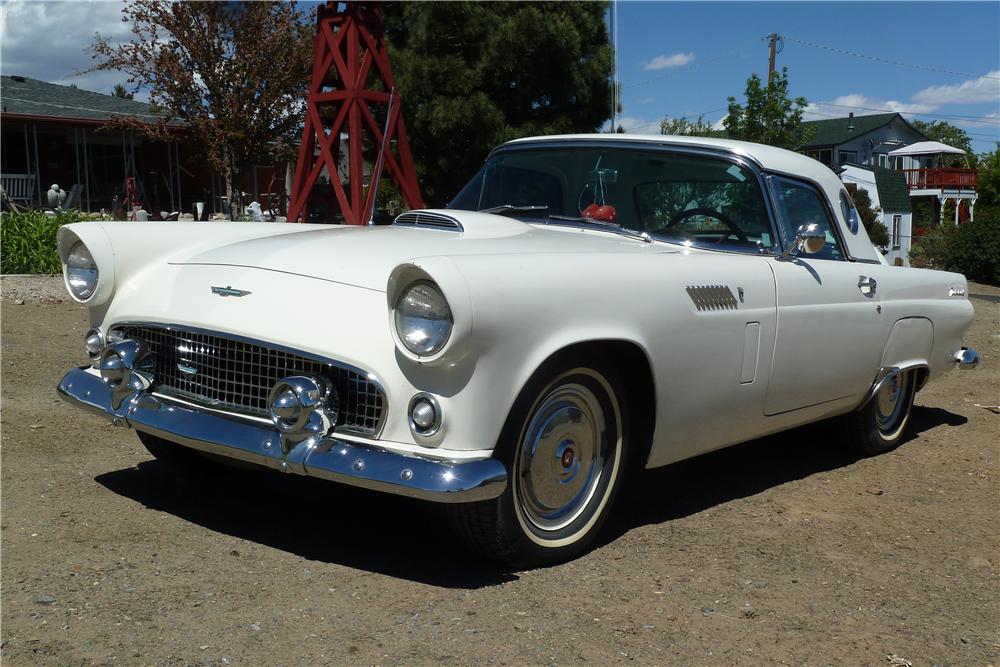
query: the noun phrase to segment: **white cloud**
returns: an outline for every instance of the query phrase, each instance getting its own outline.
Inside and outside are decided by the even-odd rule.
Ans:
[[[644,69],[652,71],[672,68],[681,67],[690,63],[695,60],[695,55],[692,51],[687,53],[679,53],[671,55],[660,55],[645,63]]]
[[[639,104],[647,104],[651,103],[655,101],[655,98],[651,96],[646,96],[648,97],[640,97],[635,101]]]
[[[989,72],[981,77],[965,81],[959,84],[935,86],[922,89],[913,95],[913,100],[930,104],[942,105],[947,104],[968,104],[986,102],[997,102],[1000,98],[1000,69]]]
[[[89,50],[94,40],[94,33],[98,32],[112,40],[127,40],[130,34],[129,27],[120,21],[122,5],[117,2],[36,2],[20,0],[9,0],[0,5],[0,61],[3,75],[16,74],[64,85],[74,84],[81,88],[109,93],[115,84],[125,82],[126,76],[117,72],[96,72],[77,74],[93,65]]]
[[[725,129],[725,121],[729,114],[724,115],[712,124],[712,129],[718,131]]]
[[[926,114],[934,111],[938,108],[935,104],[904,102],[893,100],[882,100],[857,93],[840,96],[832,100],[813,102],[806,107],[803,117],[807,121],[835,117],[844,117],[852,112],[858,116],[890,112],[897,112],[903,114]]]

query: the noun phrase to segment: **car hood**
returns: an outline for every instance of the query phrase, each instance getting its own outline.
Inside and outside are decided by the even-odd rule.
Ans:
[[[673,252],[668,246],[647,243],[612,232],[554,225],[532,225],[510,218],[480,213],[448,211],[443,212],[460,222],[462,229],[443,229],[410,227],[398,225],[363,227],[332,225],[303,225],[301,231],[239,240],[193,251],[190,255],[172,258],[171,265],[209,265],[249,267],[311,277],[369,289],[384,290],[390,273],[397,265],[424,257],[509,254]]]

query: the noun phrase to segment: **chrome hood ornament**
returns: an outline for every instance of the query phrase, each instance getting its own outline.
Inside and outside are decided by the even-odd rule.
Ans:
[[[224,297],[234,296],[235,297],[242,297],[251,294],[250,291],[234,289],[230,286],[223,287],[219,286],[211,286],[211,293]]]

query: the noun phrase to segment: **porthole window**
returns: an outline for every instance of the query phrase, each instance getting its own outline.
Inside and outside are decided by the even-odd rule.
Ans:
[[[853,200],[846,191],[841,191],[840,196],[840,203],[843,216],[849,230],[853,234],[857,234],[859,230],[860,220],[858,212],[854,204]]]

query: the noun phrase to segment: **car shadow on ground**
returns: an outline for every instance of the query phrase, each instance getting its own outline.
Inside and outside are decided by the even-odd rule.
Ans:
[[[342,565],[436,586],[465,589],[496,585],[518,578],[467,552],[451,531],[443,506],[274,472],[236,470],[216,477],[182,477],[161,462],[150,460],[133,467],[99,475],[94,479],[114,493],[212,530],[291,553],[307,559]],[[635,527],[670,521],[810,475],[846,466],[857,460],[857,456],[834,440],[829,425],[820,423],[739,445],[655,470],[642,472],[620,501],[600,539],[600,544],[611,542]],[[905,447],[913,445],[923,431],[943,425],[956,426],[967,419],[941,409],[915,406]]]
[[[610,542],[635,527],[678,519],[736,499],[752,496],[785,483],[847,466],[862,457],[844,442],[835,421],[824,421],[723,449],[657,469],[644,471],[619,502],[602,537],[603,542]],[[967,422],[967,418],[939,408],[914,405],[901,449],[918,445],[921,433],[940,426],[958,426]]]

